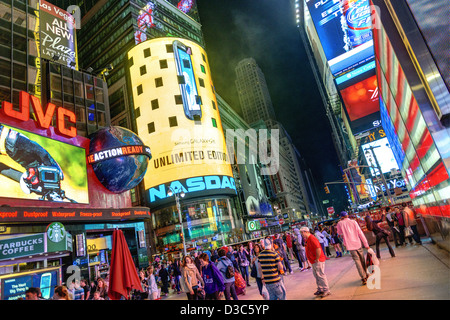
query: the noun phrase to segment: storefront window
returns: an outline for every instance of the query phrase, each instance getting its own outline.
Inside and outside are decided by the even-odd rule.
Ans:
[[[205,200],[181,203],[181,213],[183,224],[183,229],[187,246],[188,248],[197,247],[217,247],[225,244],[229,244],[232,238],[235,240],[243,238],[238,236],[235,229],[237,225],[241,226],[243,224],[237,222],[231,213],[236,208],[229,208],[229,206],[235,203],[227,200],[229,199],[203,199]],[[174,205],[159,210],[153,213],[153,224],[156,228],[157,242],[161,253],[178,244],[181,242],[179,226],[179,221],[177,207]]]

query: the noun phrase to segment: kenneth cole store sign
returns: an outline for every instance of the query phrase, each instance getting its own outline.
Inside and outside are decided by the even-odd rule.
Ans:
[[[0,222],[15,221],[15,222],[34,221],[74,221],[97,220],[118,220],[129,219],[150,218],[150,212],[148,208],[143,208],[137,207],[121,209],[84,209],[76,208],[78,209],[38,208],[8,208],[2,207],[0,210]]]

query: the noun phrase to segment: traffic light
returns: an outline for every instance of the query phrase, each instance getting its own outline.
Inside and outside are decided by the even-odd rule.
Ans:
[[[324,187],[326,194],[330,194],[330,192],[328,186],[326,186]]]

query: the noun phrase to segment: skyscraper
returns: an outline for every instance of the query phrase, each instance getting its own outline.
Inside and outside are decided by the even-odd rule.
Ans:
[[[266,121],[270,119],[272,120],[276,120],[276,118],[269,91],[267,85],[264,74],[253,58],[248,58],[239,62],[235,68],[236,76],[236,80],[235,82],[243,115],[244,120],[251,125],[254,121],[262,120]]]

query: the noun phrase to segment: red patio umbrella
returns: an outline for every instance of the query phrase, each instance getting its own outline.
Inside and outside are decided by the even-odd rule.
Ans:
[[[143,291],[140,280],[129,249],[122,230],[116,229],[113,233],[113,241],[109,277],[109,282],[108,295],[111,300],[119,300],[123,295],[127,300],[129,294],[132,289]]]

